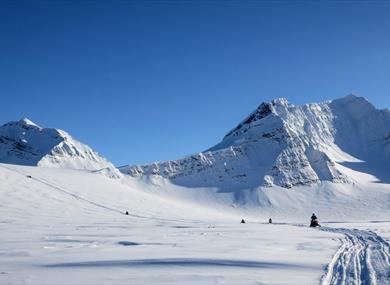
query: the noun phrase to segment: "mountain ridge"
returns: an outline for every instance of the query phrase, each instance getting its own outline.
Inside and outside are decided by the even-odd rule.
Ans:
[[[390,144],[386,143],[390,135],[390,114],[386,109],[378,110],[366,99],[352,94],[345,97],[320,103],[313,103],[301,105],[293,105],[283,98],[261,103],[258,107],[236,126],[228,132],[220,142],[205,151],[180,159],[141,165],[120,167],[121,172],[136,177],[156,175],[164,177],[181,186],[198,187],[217,187],[223,189],[239,189],[263,186],[280,186],[286,188],[303,185],[310,185],[327,181],[335,183],[353,183],[352,179],[343,171],[343,165],[369,160],[370,156],[382,161],[381,157],[390,157]]]
[[[262,103],[224,136],[221,141],[204,151],[179,159],[132,166],[128,165],[117,168],[110,162],[86,145],[78,141],[66,132],[58,129],[43,128],[26,118],[16,121],[9,122],[0,127],[0,163],[6,163],[47,167],[82,169],[115,177],[119,177],[124,174],[134,177],[147,177],[158,176],[169,180],[174,184],[187,187],[213,187],[224,191],[277,186],[287,188],[317,184],[325,181],[335,183],[356,183],[356,179],[349,174],[350,170],[366,173],[375,176],[378,183],[383,182],[390,183],[390,176],[386,170],[389,165],[390,151],[390,109],[377,110],[367,99],[352,94],[344,97],[319,103],[314,103],[299,105],[290,104],[287,99],[281,98]]]

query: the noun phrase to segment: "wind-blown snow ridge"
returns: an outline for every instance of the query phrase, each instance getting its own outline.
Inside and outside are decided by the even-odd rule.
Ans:
[[[7,123],[0,127],[0,162],[3,163],[27,165],[34,165],[48,167],[56,167],[91,170],[111,169],[111,173],[115,176],[119,175],[112,164],[88,146],[78,141],[64,131],[56,129],[43,128],[26,118],[18,121],[14,121]]]
[[[292,105],[284,98],[261,103],[259,107],[227,134],[220,143],[203,152],[181,159],[144,165],[120,167],[121,172],[135,177],[157,175],[170,179],[175,184],[193,187],[218,187],[222,189],[241,189],[262,186],[271,186],[276,185],[287,188],[300,185],[310,185],[326,181],[337,183],[350,183],[353,179],[344,171],[345,167],[375,175],[378,181],[390,181],[390,175],[384,173],[390,156],[390,114],[388,110],[378,110],[364,98],[352,95],[336,100],[299,106]]]

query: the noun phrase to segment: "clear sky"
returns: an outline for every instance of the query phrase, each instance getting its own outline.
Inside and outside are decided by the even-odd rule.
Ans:
[[[204,150],[218,142],[224,135],[263,101],[283,97],[296,104],[328,100],[352,93],[366,97],[378,108],[390,107],[390,1],[158,1],[33,1],[1,0],[0,5],[0,123],[27,117],[41,126],[64,129],[83,142],[88,144],[117,165],[140,163],[176,158]]]

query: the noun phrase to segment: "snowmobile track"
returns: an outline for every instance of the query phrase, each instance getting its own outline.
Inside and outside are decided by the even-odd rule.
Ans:
[[[30,179],[43,184],[72,197],[76,199],[90,204],[97,207],[123,215],[123,212],[114,208],[101,203],[95,202],[83,197],[78,194],[76,194],[69,190],[46,179],[34,176],[34,177],[28,173],[10,166],[0,165],[0,167],[19,174]],[[132,213],[128,215],[136,218],[149,219],[154,219],[162,221],[177,222],[183,222],[183,220],[167,219],[159,218],[152,216],[140,215]]]
[[[374,232],[354,229],[343,229],[323,228],[320,230],[342,234],[345,236],[341,240],[342,244],[327,267],[326,273],[321,280],[321,285],[386,285],[390,284],[390,244]]]

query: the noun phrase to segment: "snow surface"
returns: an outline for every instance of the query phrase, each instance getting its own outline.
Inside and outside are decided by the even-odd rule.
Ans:
[[[343,233],[345,238],[341,239],[342,243],[340,247],[327,267],[327,272],[322,279],[322,284],[390,284],[390,246],[388,242],[377,234],[370,230],[349,229],[343,228],[336,229],[332,228],[323,228],[324,231]]]
[[[81,171],[32,167],[13,166],[2,164],[0,168],[0,195],[2,203],[0,209],[0,254],[0,284],[239,284],[317,284],[338,243],[331,238],[337,235],[308,228],[281,224],[264,224],[265,218],[246,216],[247,224],[239,224],[242,214],[220,206],[206,207],[194,201],[174,200],[151,194],[140,186],[136,187],[129,182]],[[126,209],[130,212],[129,217],[123,214]]]
[[[388,201],[382,202],[389,194],[388,189],[370,189],[366,191],[346,189],[298,187],[287,190],[283,188],[265,188],[274,192],[269,194],[273,201],[268,206],[231,204],[235,200],[234,193],[179,187],[162,178],[142,181],[129,177],[114,179],[89,171],[0,164],[0,261],[0,284],[379,284],[388,284],[386,279],[390,266],[381,254],[389,254],[386,238],[390,238],[390,223],[353,221],[358,217],[386,218],[390,217],[389,212],[380,210]],[[312,209],[319,208],[318,216],[324,220],[322,230],[309,228],[308,222]],[[357,256],[362,248],[380,257],[379,262],[362,257],[352,264],[352,257]],[[368,275],[358,275],[360,267],[352,265],[366,262],[373,268]],[[345,276],[356,283],[335,282],[331,280],[345,280],[337,276]],[[385,238],[367,232],[367,227]],[[353,198],[342,203],[343,195]],[[269,217],[273,218],[274,224],[267,223]],[[239,224],[242,217],[246,220],[246,224]],[[348,183],[336,186],[351,187]],[[288,201],[295,206],[287,207]],[[355,233],[351,227],[360,229]],[[373,194],[377,198],[369,200]],[[347,256],[342,261],[339,256]],[[370,283],[366,280],[377,280]]]

